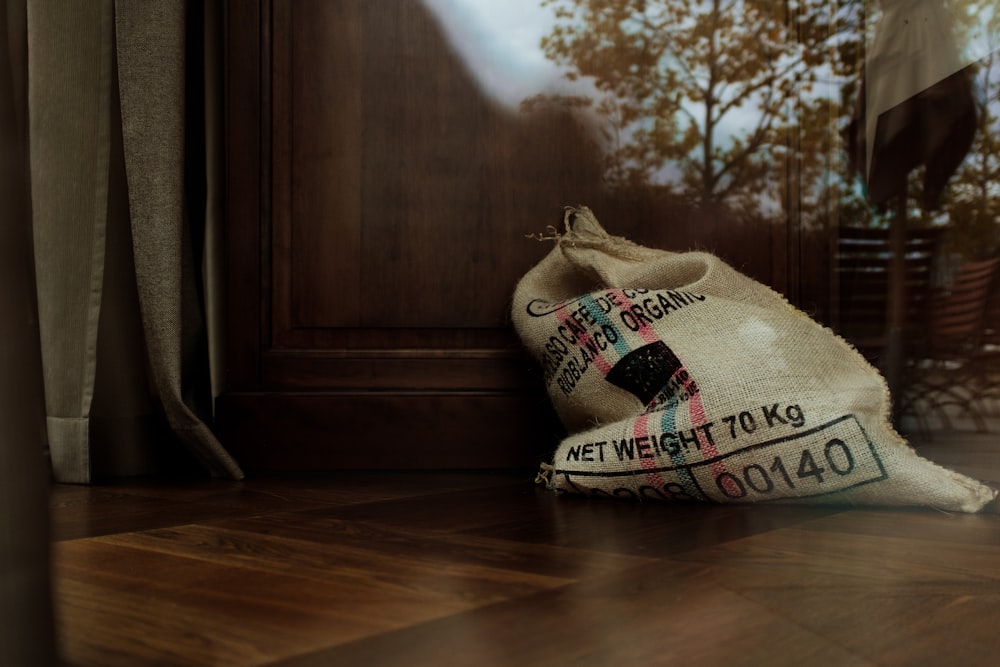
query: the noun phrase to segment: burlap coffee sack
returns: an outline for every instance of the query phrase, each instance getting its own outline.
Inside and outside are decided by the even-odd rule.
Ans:
[[[557,448],[551,465],[544,465],[541,477],[556,491],[627,498],[721,502],[799,501],[876,505],[924,505],[946,510],[976,512],[997,495],[994,489],[919,457],[889,423],[890,397],[883,378],[854,348],[795,308],[773,290],[739,273],[713,255],[701,252],[676,253],[646,248],[607,234],[587,208],[567,210],[565,234],[557,235],[555,248],[519,282],[513,297],[512,316],[518,335],[542,368],[549,396],[570,434]]]

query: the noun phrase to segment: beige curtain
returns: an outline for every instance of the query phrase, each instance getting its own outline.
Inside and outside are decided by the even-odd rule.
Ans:
[[[214,263],[205,254],[205,242],[217,220],[218,166],[218,151],[213,149],[221,88],[205,67],[219,65],[211,56],[217,43],[219,2],[146,2],[138,0],[27,0],[28,126],[36,278],[49,446],[56,481],[87,483],[98,477],[155,472],[164,465],[184,464],[171,453],[178,442],[214,475],[241,479],[242,473],[205,423],[211,418],[210,361],[205,312],[218,303],[206,288]]]

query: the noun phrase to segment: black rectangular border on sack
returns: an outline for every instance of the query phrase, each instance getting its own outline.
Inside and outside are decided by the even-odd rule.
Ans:
[[[631,477],[670,472],[684,469],[689,470],[706,467],[729,458],[810,437],[848,421],[852,421],[864,440],[872,457],[878,468],[878,474],[832,490],[803,494],[790,494],[762,500],[778,500],[797,497],[813,497],[837,493],[860,486],[888,479],[888,474],[868,434],[854,414],[847,414],[802,432],[776,438],[744,447],[718,456],[690,463],[652,468],[609,472],[605,471],[572,470],[556,468],[552,474],[565,476],[569,484],[574,485],[569,480],[570,476],[607,478],[624,477]],[[692,471],[689,478],[697,487],[700,494],[706,501],[717,502],[702,489]]]

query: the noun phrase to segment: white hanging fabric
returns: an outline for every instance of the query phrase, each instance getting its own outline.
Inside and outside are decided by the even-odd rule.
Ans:
[[[954,35],[954,12],[964,9],[961,3],[947,3],[942,0],[882,0],[878,3],[882,11],[866,61],[862,96],[852,132],[854,160],[866,181],[869,196],[876,204],[883,204],[890,198],[902,193],[907,173],[921,165],[928,165],[924,186],[925,208],[935,209],[939,195],[971,146],[975,131],[976,113],[970,83],[964,69],[977,59],[966,50],[961,49]]]

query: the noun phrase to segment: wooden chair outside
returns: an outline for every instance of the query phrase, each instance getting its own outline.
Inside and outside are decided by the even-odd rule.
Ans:
[[[878,367],[887,342],[887,317],[889,293],[891,254],[888,228],[845,227],[840,227],[835,246],[833,316],[834,328],[874,364]],[[906,329],[919,330],[930,294],[934,263],[941,240],[946,228],[941,227],[907,229],[905,261],[906,289]],[[913,339],[911,335],[904,335],[905,340]]]
[[[969,371],[972,376],[978,404],[988,413],[995,414],[1000,410],[1000,269],[998,269],[997,281],[987,300],[981,344],[978,351],[970,362]]]
[[[951,428],[949,410],[969,416],[979,431],[987,431],[984,415],[985,388],[990,384],[985,375],[985,344],[988,328],[987,311],[997,287],[997,277],[1000,270],[1000,257],[965,263],[959,270],[950,288],[946,291],[935,295],[927,305],[925,316],[925,334],[916,340],[911,361],[907,368],[900,410],[914,416],[923,430],[928,426],[927,417],[934,413],[944,427]]]

